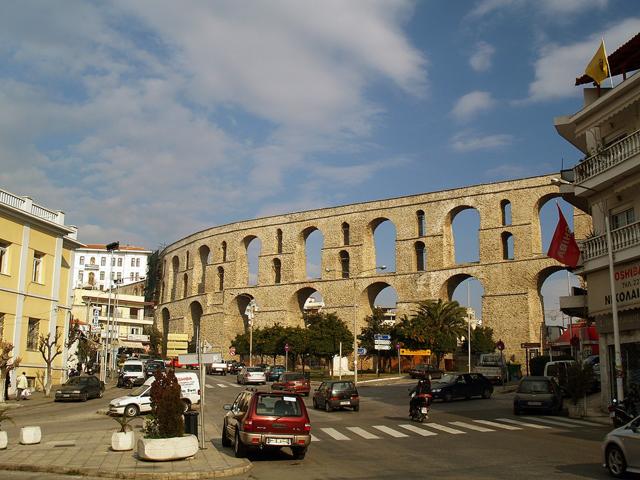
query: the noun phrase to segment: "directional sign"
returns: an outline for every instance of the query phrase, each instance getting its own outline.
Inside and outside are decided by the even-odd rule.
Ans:
[[[202,353],[201,356],[203,364],[208,364],[220,362],[222,361],[221,355],[218,353]],[[189,354],[179,354],[179,362],[184,365],[190,365],[198,363],[198,355],[194,353]]]
[[[236,350],[235,347],[230,347],[229,350],[229,355],[234,356],[236,354]]]
[[[391,340],[376,340],[378,339],[374,340],[374,344],[377,345],[386,345],[390,346],[391,344]]]
[[[386,340],[390,341],[391,339],[391,335],[389,334],[374,334],[374,340]]]
[[[366,355],[367,351],[366,348],[362,347],[361,347],[357,349],[357,354],[360,356],[362,356]]]
[[[284,347],[285,352],[289,352],[289,350],[290,348],[288,343],[286,343]]]
[[[100,307],[94,307],[93,310],[93,314],[92,323],[94,327],[98,327],[99,325],[99,319],[100,311],[101,311]]]
[[[390,344],[386,345],[380,345],[376,344],[375,347],[376,350],[391,350],[391,346]]]

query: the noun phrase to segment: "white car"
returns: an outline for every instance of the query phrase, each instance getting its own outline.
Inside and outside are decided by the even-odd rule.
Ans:
[[[237,384],[266,384],[266,375],[264,370],[260,367],[243,367],[237,376]]]
[[[636,473],[640,473],[640,415],[624,426],[613,430],[607,434],[602,445],[604,461],[603,466],[608,469],[609,473],[616,478],[620,478],[624,476],[626,472]]]

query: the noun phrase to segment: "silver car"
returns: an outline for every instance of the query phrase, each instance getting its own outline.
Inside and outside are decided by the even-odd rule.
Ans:
[[[249,384],[266,384],[266,375],[264,370],[260,367],[243,367],[237,375],[237,383],[242,385]]]
[[[612,476],[619,478],[623,477],[626,472],[640,473],[640,415],[627,424],[611,431],[605,438],[602,447],[603,448],[604,466]]]

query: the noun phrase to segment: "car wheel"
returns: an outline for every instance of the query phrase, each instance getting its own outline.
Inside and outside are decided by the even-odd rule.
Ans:
[[[139,412],[139,408],[135,405],[129,405],[125,407],[124,411],[124,415],[127,417],[133,417],[137,416]]]
[[[314,409],[318,409],[318,404],[316,399],[314,397],[313,400],[313,407]]]
[[[294,459],[299,460],[300,460],[304,459],[307,451],[307,447],[299,447],[295,448],[295,446],[292,450],[293,455]]]
[[[492,390],[490,388],[486,388],[483,390],[482,397],[482,398],[487,399],[491,398],[492,394]]]
[[[221,442],[223,447],[230,447],[232,443],[231,442],[227,435],[227,425],[226,420],[223,425],[223,428],[221,438]]]
[[[84,393],[86,394],[82,394],[80,398],[82,402],[86,402],[88,399],[88,394]]]
[[[607,468],[610,474],[615,477],[619,478],[623,477],[626,471],[627,467],[626,461],[623,453],[619,447],[615,445],[612,445],[607,448],[606,458],[606,462]]]
[[[518,416],[521,415],[521,411],[518,407],[514,406],[513,409],[513,411],[514,415]]]
[[[324,407],[326,412],[331,412],[333,410],[329,402],[327,401],[325,401]]]
[[[182,400],[183,406],[183,412],[187,412],[190,408],[190,402],[186,400]]]
[[[103,398],[104,393],[103,390],[99,390],[98,394],[98,398]]]
[[[446,402],[450,402],[452,399],[453,398],[451,393],[450,392],[446,392],[443,397],[443,400]]]
[[[359,410],[359,405],[355,405],[353,408],[353,411],[358,412]]]
[[[246,447],[241,441],[239,435],[239,434],[236,430],[234,445],[234,453],[236,458],[244,458],[246,455]]]

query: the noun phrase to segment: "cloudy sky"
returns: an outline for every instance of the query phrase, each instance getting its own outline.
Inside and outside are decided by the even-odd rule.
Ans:
[[[553,117],[578,111],[582,89],[572,86],[604,37],[609,53],[640,30],[640,15],[635,2],[612,0],[489,0],[452,2],[387,0],[349,1],[150,1],[72,2],[25,1],[4,3],[0,24],[0,187],[66,213],[68,223],[78,225],[81,242],[106,242],[114,239],[155,248],[202,228],[265,215],[355,202],[548,173],[576,162],[579,153],[557,135],[552,125]]]

